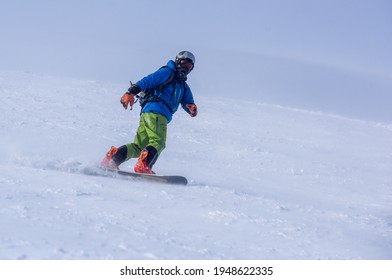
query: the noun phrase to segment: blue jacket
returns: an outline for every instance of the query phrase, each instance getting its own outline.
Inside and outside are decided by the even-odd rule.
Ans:
[[[177,110],[180,104],[181,104],[184,110],[188,112],[186,105],[194,103],[193,95],[188,85],[184,82],[180,82],[175,75],[172,82],[163,87],[161,91],[158,88],[167,81],[176,69],[174,61],[170,60],[165,67],[161,68],[155,72],[143,78],[135,84],[143,91],[155,88],[154,95],[159,96],[162,101],[160,102],[149,102],[143,107],[142,112],[151,112],[165,116],[167,119],[168,123],[172,120],[172,116]]]

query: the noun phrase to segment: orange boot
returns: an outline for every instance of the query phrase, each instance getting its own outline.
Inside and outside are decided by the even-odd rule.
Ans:
[[[141,153],[139,157],[135,166],[134,165],[134,170],[136,173],[155,174],[148,165],[147,162],[147,157],[149,152],[145,149],[141,152]]]
[[[115,163],[113,159],[112,159],[114,155],[118,152],[118,148],[112,146],[108,152],[107,151],[106,155],[101,162],[101,167],[105,169],[116,170],[118,170],[119,169],[117,164]]]

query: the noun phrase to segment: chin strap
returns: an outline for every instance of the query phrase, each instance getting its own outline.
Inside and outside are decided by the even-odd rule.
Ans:
[[[177,68],[176,73],[177,79],[181,82],[185,82],[187,79],[187,75],[189,72],[189,70],[185,68]]]

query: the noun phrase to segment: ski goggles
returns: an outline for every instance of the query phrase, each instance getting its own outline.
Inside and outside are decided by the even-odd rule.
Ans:
[[[179,64],[180,66],[180,67],[188,69],[190,72],[193,69],[194,65],[192,61],[188,59],[181,59]]]

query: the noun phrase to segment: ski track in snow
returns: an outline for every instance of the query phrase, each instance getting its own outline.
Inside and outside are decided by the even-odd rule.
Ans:
[[[94,176],[97,164],[111,145],[120,145],[132,141],[138,125],[138,105],[132,112],[123,110],[119,102],[119,95],[124,89],[118,85],[103,85],[93,81],[80,81],[64,78],[41,76],[33,73],[2,71],[0,75],[0,133],[0,259],[392,259],[392,162],[392,125],[348,119],[319,112],[313,112],[215,96],[206,97],[195,95],[199,110],[198,118],[190,118],[180,109],[169,126],[167,146],[154,168],[159,174],[185,175],[190,182],[188,186],[165,185],[123,178]],[[122,165],[122,169],[131,169],[133,160]]]

